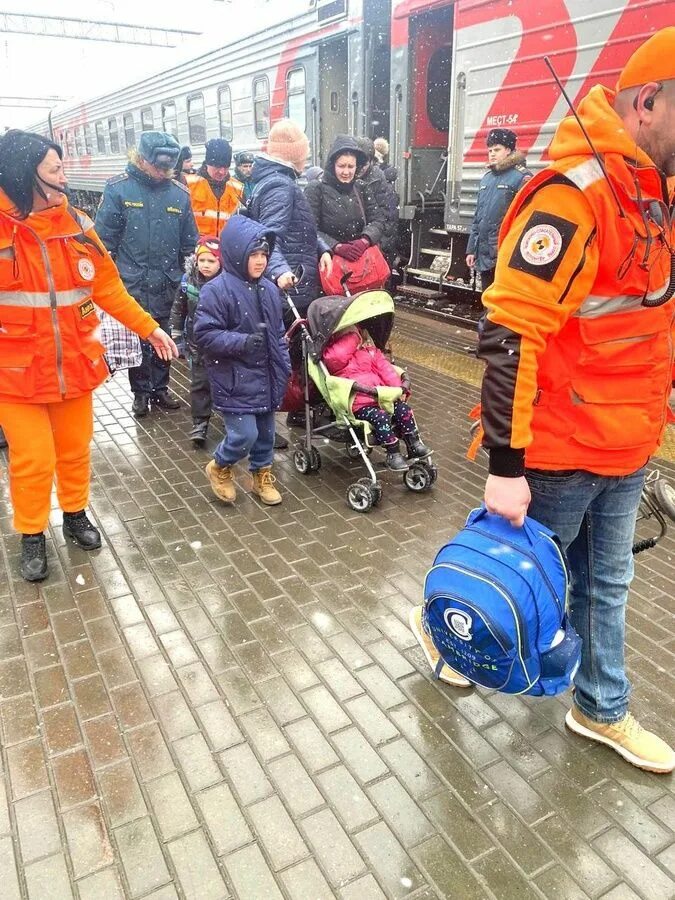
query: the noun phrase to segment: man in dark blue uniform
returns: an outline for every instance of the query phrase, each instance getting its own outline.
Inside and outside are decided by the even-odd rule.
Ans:
[[[156,320],[163,329],[168,330],[172,303],[181,280],[185,256],[193,252],[198,236],[187,188],[172,178],[180,148],[173,136],[160,132],[143,132],[138,147],[132,151],[125,173],[113,178],[107,183],[96,217],[96,230],[115,261],[121,277],[128,291]],[[149,343],[143,341],[143,358],[140,366],[129,370],[129,382],[134,395],[133,414],[140,418],[148,413],[151,400],[164,409],[178,409],[179,401],[168,393],[170,364],[157,357]]]

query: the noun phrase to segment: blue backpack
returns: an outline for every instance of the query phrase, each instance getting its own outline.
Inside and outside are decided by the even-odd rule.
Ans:
[[[514,527],[503,517],[490,514],[482,508],[471,511],[464,529],[439,551],[425,581],[424,625],[436,648],[448,665],[471,681],[490,689],[514,694],[553,695],[569,688],[580,661],[581,640],[566,618],[568,574],[561,546],[555,534],[533,519],[526,518],[523,528]]]

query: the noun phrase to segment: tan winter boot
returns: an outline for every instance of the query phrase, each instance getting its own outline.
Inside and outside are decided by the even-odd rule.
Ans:
[[[236,496],[236,490],[231,466],[220,467],[214,460],[212,460],[206,465],[205,470],[213,491],[216,496],[225,503],[234,503]]]
[[[251,473],[253,479],[252,492],[257,495],[264,504],[269,505],[276,505],[282,503],[282,496],[274,486],[276,479],[271,470],[271,465],[260,469]]]

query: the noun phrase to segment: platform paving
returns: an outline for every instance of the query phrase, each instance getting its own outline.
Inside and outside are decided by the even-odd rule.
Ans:
[[[413,358],[414,406],[426,440],[435,448],[440,478],[431,493],[414,495],[388,473],[381,505],[367,516],[350,511],[344,500],[346,486],[363,474],[338,445],[322,446],[323,470],[308,478],[296,474],[289,451],[279,453],[276,468],[284,503],[265,509],[247,491],[247,472],[238,471],[239,500],[231,509],[213,499],[202,471],[210,453],[193,449],[187,438],[188,411],[154,412],[140,423],[131,418],[127,380],[120,374],[97,393],[91,506],[105,538],[102,550],[88,554],[64,543],[56,509],[49,538],[51,577],[40,586],[26,584],[17,575],[19,540],[12,532],[3,453],[0,483],[0,897],[4,900],[147,900],[268,900],[375,900],[379,898],[666,900],[675,896],[675,802],[673,778],[639,772],[610,751],[566,733],[563,722],[569,696],[537,701],[435,684],[406,621],[436,548],[458,529],[481,493],[485,465],[466,461],[467,411],[477,401],[476,361],[462,350],[469,339],[444,325],[424,327],[402,315],[394,339]],[[634,710],[644,723],[675,742],[674,540],[670,537],[638,559],[628,618],[627,653],[634,688]],[[185,399],[188,374],[179,363],[172,386]],[[675,481],[675,471],[667,460],[660,465]]]

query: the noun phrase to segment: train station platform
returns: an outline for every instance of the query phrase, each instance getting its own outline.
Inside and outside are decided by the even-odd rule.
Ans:
[[[237,505],[226,508],[211,495],[203,470],[218,436],[201,452],[188,441],[189,409],[133,420],[127,378],[120,373],[97,393],[91,508],[105,538],[102,550],[88,554],[64,543],[56,510],[49,541],[51,575],[42,585],[29,585],[18,577],[19,538],[12,533],[6,478],[0,476],[0,897],[4,900],[219,900],[429,898],[460,900],[596,900],[666,900],[675,896],[675,780],[635,770],[610,751],[566,733],[563,721],[570,697],[539,700],[451,688],[435,683],[406,621],[410,607],[420,602],[423,578],[437,547],[456,531],[481,495],[485,463],[466,461],[467,411],[477,401],[481,364],[469,352],[472,336],[455,327],[400,312],[393,336],[397,356],[410,362],[414,405],[423,436],[434,446],[439,478],[430,493],[412,494],[389,472],[380,506],[364,516],[345,505],[345,487],[362,474],[339,445],[321,446],[322,471],[304,478],[294,470],[291,451],[278,452],[275,469],[285,502],[265,509],[247,491],[247,472],[239,469]],[[675,539],[669,537],[636,559],[636,577],[628,610],[627,655],[634,691],[633,710],[643,723],[675,743]],[[675,481],[671,442],[655,465]],[[187,371],[178,363],[172,387],[186,399]]]

